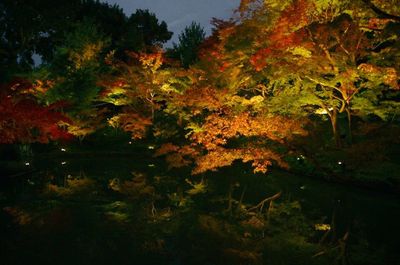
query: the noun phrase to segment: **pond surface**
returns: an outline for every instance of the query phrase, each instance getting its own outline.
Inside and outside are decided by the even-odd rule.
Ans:
[[[274,170],[265,175],[252,173],[245,165],[235,165],[207,175],[192,177],[188,171],[167,171],[161,160],[148,159],[145,155],[138,154],[134,156],[110,156],[49,158],[43,157],[30,161],[26,166],[32,173],[2,179],[0,192],[1,264],[7,265],[18,264],[174,264],[178,265],[197,264],[350,264],[400,264],[399,243],[400,206],[398,196],[372,192],[309,179]]]

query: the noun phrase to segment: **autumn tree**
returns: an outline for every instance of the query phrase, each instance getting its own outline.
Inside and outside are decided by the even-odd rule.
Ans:
[[[68,122],[69,120],[66,116],[62,115],[59,110],[60,106],[58,103],[47,106],[40,105],[36,101],[30,94],[30,90],[34,89],[32,84],[26,80],[19,79],[3,86],[0,92],[0,143],[31,143],[35,142],[44,143],[51,141],[63,139],[70,139],[71,135],[64,130],[60,124],[62,122]]]
[[[394,101],[382,101],[386,106],[377,106],[376,101],[380,96],[399,89],[396,63],[385,65],[374,60],[375,54],[384,53],[396,54],[399,50],[396,44],[398,36],[392,31],[391,40],[381,32],[391,31],[397,20],[376,18],[375,8],[365,4],[365,1],[337,1],[298,1],[284,1],[282,5],[277,6],[274,1],[243,1],[239,10],[241,23],[233,30],[232,36],[240,36],[234,42],[236,46],[242,43],[245,38],[252,40],[249,45],[241,46],[255,72],[261,82],[254,84],[268,100],[270,110],[284,114],[309,116],[316,114],[325,114],[329,116],[336,144],[340,146],[340,133],[338,127],[338,118],[341,113],[345,113],[348,121],[349,132],[351,136],[351,117],[355,115],[378,114],[386,116],[397,112]],[[378,49],[378,45],[384,45],[386,49]],[[366,99],[373,97],[375,102]],[[380,24],[374,26],[373,22]]]
[[[281,1],[279,5],[274,1],[251,1],[242,1],[236,18],[230,21],[215,21],[217,28],[212,36],[206,40],[200,53],[200,61],[188,71],[189,82],[185,89],[171,99],[166,109],[170,113],[178,116],[187,132],[188,144],[183,146],[167,144],[160,149],[159,154],[170,154],[169,161],[175,161],[177,165],[188,165],[193,160],[196,165],[193,174],[232,164],[234,160],[253,161],[256,170],[264,171],[267,165],[273,161],[284,167],[282,156],[272,150],[280,144],[284,146],[291,140],[305,134],[304,126],[319,115],[329,116],[336,145],[341,146],[340,132],[338,121],[341,116],[347,116],[349,139],[351,135],[351,122],[353,117],[365,118],[376,115],[382,118],[394,116],[398,111],[395,94],[398,94],[398,66],[395,62],[377,59],[384,54],[392,54],[396,62],[398,52],[396,26],[396,18],[379,18],[374,9],[363,1],[348,1],[334,2],[300,0],[296,1]]]
[[[104,61],[105,52],[111,40],[99,32],[93,21],[86,20],[81,23],[76,24],[74,30],[65,36],[65,40],[63,45],[57,47],[55,55],[51,63],[44,64],[32,74],[32,78],[37,86],[36,92],[34,95],[39,102],[48,105],[61,101],[66,102],[63,112],[70,116],[70,121],[64,124],[69,131],[81,139],[86,135],[93,132],[102,126],[101,106],[97,102],[98,94],[101,88],[97,83],[100,75],[106,71],[106,67]]]
[[[111,78],[105,75],[105,80],[101,82],[103,87],[100,99],[101,101],[111,105],[115,111],[111,111],[108,121],[109,125],[115,128],[120,128],[130,133],[133,139],[139,139],[145,137],[149,127],[155,123],[157,116],[161,109],[165,107],[166,101],[169,93],[178,89],[179,78],[174,77],[180,71],[168,66],[162,50],[158,48],[154,48],[153,52],[149,53],[141,52],[140,53],[132,52],[128,53],[129,59],[127,62],[116,59],[110,61],[116,71]],[[171,84],[178,84],[175,86]]]
[[[249,84],[253,82],[250,75],[247,71],[251,67],[238,66],[244,57],[241,51],[227,51],[224,46],[234,26],[231,22],[215,21],[217,29],[210,38],[206,40],[200,51],[200,61],[187,70],[183,88],[177,92],[172,93],[164,111],[171,115],[177,116],[186,133],[186,142],[165,144],[157,151],[157,155],[165,155],[172,166],[182,166],[194,164],[193,175],[231,165],[235,161],[251,162],[256,172],[266,172],[269,165],[276,163],[283,167],[288,166],[278,151],[278,146],[285,146],[285,142],[292,138],[306,133],[302,127],[302,123],[295,119],[288,119],[282,116],[270,113],[266,107],[263,97],[248,88]]]

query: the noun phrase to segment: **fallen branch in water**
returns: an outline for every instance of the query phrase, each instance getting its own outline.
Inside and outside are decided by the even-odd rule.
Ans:
[[[272,201],[280,197],[282,193],[283,192],[278,192],[278,193],[270,197],[264,199],[259,203],[255,206],[248,209],[247,210],[247,211],[251,211],[255,210],[259,208],[261,212],[263,208],[265,203],[269,201]]]

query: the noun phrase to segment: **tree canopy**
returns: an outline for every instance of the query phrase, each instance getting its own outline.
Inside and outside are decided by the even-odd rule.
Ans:
[[[50,62],[53,58],[57,47],[63,45],[66,35],[75,30],[76,25],[90,19],[100,33],[110,38],[108,50],[116,50],[123,56],[126,49],[138,51],[150,45],[159,45],[169,40],[173,34],[167,30],[166,22],[159,22],[155,15],[146,10],[138,10],[128,18],[119,6],[93,0],[86,0],[58,1],[56,5],[51,1],[44,0],[36,1],[29,0],[17,1],[4,0],[0,4],[1,13],[0,18],[0,35],[2,36],[0,44],[0,60],[2,64],[1,71],[5,73],[18,70],[29,70],[34,64],[33,54],[44,62]]]
[[[201,25],[193,21],[189,26],[185,27],[185,29],[180,33],[179,38],[179,44],[174,43],[171,53],[173,58],[179,59],[184,67],[187,67],[192,64],[198,60],[198,54],[200,46],[204,42],[205,38],[205,32]]]

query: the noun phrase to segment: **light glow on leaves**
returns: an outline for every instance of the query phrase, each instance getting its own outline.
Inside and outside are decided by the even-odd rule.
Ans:
[[[203,179],[199,182],[193,182],[186,178],[185,181],[185,182],[189,184],[192,188],[186,191],[189,195],[194,195],[204,193],[207,191],[207,184]]]
[[[309,50],[303,47],[293,47],[295,48],[291,48],[287,50],[292,53],[294,55],[303,56],[301,57],[310,58],[312,56],[312,52]]]
[[[96,43],[92,43],[86,44],[83,48],[83,49],[77,51],[73,50],[70,51],[69,56],[70,61],[74,63],[75,70],[78,70],[84,67],[89,63],[95,59],[96,59],[101,50],[105,47],[103,42],[98,42]]]
[[[151,119],[146,117],[144,117],[137,113],[124,113],[114,116],[108,120],[108,123],[111,127],[116,128],[121,128],[125,131],[130,133],[132,139],[141,139],[145,136],[147,129],[152,123]]]
[[[331,226],[328,224],[315,224],[314,226],[315,230],[320,231],[327,231],[331,230]]]

